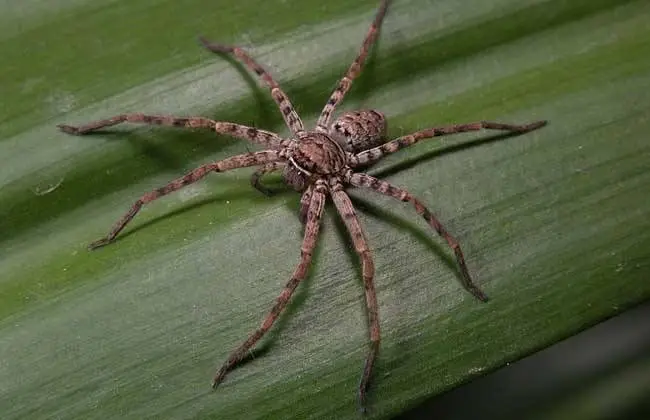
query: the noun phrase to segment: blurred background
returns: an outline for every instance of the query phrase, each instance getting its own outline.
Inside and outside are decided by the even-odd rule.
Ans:
[[[650,303],[646,302],[559,343],[455,389],[430,399],[394,418],[403,420],[412,419],[439,418],[459,420],[470,419],[542,419],[565,420],[650,419],[650,321]]]

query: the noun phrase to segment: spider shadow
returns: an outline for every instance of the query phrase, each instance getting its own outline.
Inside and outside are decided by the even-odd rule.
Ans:
[[[155,134],[159,137],[163,138],[164,143],[160,144],[147,139],[145,135],[137,132],[129,132],[126,137],[127,141],[137,152],[138,156],[144,156],[154,162],[157,167],[176,172],[188,172],[187,163],[190,158],[188,151],[199,148],[203,150],[208,143],[212,133],[202,131],[199,133],[190,130],[170,131],[168,132]],[[174,143],[179,143],[183,146],[178,148],[178,144],[174,144],[172,148],[167,146]]]
[[[112,245],[125,239],[138,232],[152,227],[166,219],[174,217],[195,209],[218,202],[231,201],[235,201],[241,199],[251,199],[251,192],[247,190],[236,190],[225,193],[214,195],[210,197],[195,201],[165,213],[148,219],[122,232],[108,245]],[[254,199],[261,201],[268,198],[260,193],[259,199]],[[281,191],[282,196],[288,192]]]
[[[516,137],[529,133],[505,132],[475,139],[452,145],[441,148],[435,149],[414,157],[410,159],[390,164],[389,166],[385,167],[369,172],[372,176],[379,178],[392,175],[414,167],[419,164],[435,158],[458,152],[475,147],[499,142],[512,137]]]
[[[296,312],[302,307],[310,294],[313,276],[317,271],[320,261],[320,256],[322,248],[321,241],[318,241],[312,252],[312,259],[307,274],[296,290],[285,308],[274,323],[273,327],[269,330],[255,347],[249,351],[247,355],[234,365],[233,370],[243,366],[252,361],[267,354],[273,347],[284,331]],[[301,225],[299,237],[300,244],[304,237],[304,226],[298,219],[299,206],[297,204],[293,210],[296,216],[295,222]],[[274,190],[273,194],[289,194],[294,192],[293,190],[286,188],[283,190]],[[297,253],[293,263],[293,267],[297,266],[299,260]],[[269,309],[271,305],[269,301]]]
[[[321,249],[320,240],[315,249],[310,269],[308,274],[271,330],[266,335],[259,345],[250,351],[248,355],[236,364],[233,369],[240,367],[257,358],[262,357],[270,351],[297,310],[302,306],[309,295],[312,283],[313,274],[319,264]],[[461,276],[456,264],[456,260],[447,253],[443,251],[444,247],[436,242],[434,232],[426,233],[413,222],[407,221],[359,197],[351,196],[352,201],[356,209],[377,219],[390,222],[401,230],[409,232],[413,237],[438,256],[447,267],[454,272],[460,282]],[[377,176],[394,174],[436,157],[474,147],[495,142],[518,135],[520,133],[505,133],[475,140],[431,151],[405,162],[401,162],[375,172]],[[249,199],[256,192],[242,189],[212,196],[184,206],[148,220],[135,226],[117,237],[115,242],[122,240],[139,231],[150,227],[163,220],[206,205],[225,200]],[[338,235],[350,252],[346,253],[357,274],[358,284],[362,285],[361,266],[346,228],[340,217],[334,217],[334,224]],[[273,184],[273,195],[282,196],[290,194],[294,191],[285,186],[280,188],[277,175]],[[299,206],[297,202],[290,204],[297,217]],[[336,210],[332,204],[328,201],[326,209],[331,212]],[[259,201],[269,199],[264,194],[258,193]]]
[[[413,222],[407,221],[357,196],[349,195],[356,209],[379,220],[387,221],[401,230],[406,231],[440,258],[447,267],[454,272],[462,286],[462,275],[458,269],[455,257],[444,251],[449,247],[437,242],[438,234],[431,229],[426,233]],[[387,167],[374,171],[373,176],[380,178],[385,176],[389,176],[411,168],[421,163],[444,155],[487,144],[499,142],[508,138],[518,136],[525,133],[502,133],[469,141],[428,152],[406,161],[395,163]],[[338,233],[349,249],[354,249],[352,242],[341,218],[337,217],[335,221]],[[361,267],[354,251],[347,254],[358,271],[358,277],[361,278]],[[363,189],[379,196],[380,194],[368,189]],[[393,200],[397,205],[399,200]]]
[[[150,159],[157,167],[176,171],[187,170],[186,164],[197,154],[203,156],[217,152],[239,142],[224,135],[216,144],[214,138],[215,133],[211,130],[191,129],[182,129],[152,125],[133,125],[126,123],[114,127],[108,127],[83,134],[84,137],[97,137],[110,142],[127,142],[134,150],[134,155]],[[151,138],[153,132],[155,137]]]
[[[364,103],[366,98],[370,96],[376,89],[378,76],[377,67],[377,59],[380,49],[381,49],[382,37],[378,36],[372,49],[371,50],[363,67],[363,71],[354,82],[354,93],[352,96],[349,91],[348,94],[349,98],[358,98],[360,105]],[[343,72],[339,77],[338,83],[343,76]]]
[[[458,271],[456,260],[443,250],[449,247],[445,245],[440,244],[435,240],[438,236],[436,232],[429,228],[426,232],[413,221],[408,221],[364,199],[354,196],[350,196],[356,209],[371,217],[381,221],[387,222],[396,227],[400,230],[408,233],[429,250],[438,256],[451,271],[454,271],[460,281],[461,275]],[[399,201],[395,200],[395,204],[399,205]],[[415,216],[419,217],[414,211]]]
[[[276,321],[273,327],[264,337],[258,345],[249,352],[247,356],[240,361],[234,366],[233,370],[259,357],[263,357],[273,346],[278,339],[295,312],[301,307],[309,295],[311,284],[311,279],[318,266],[321,245],[317,244],[313,252],[313,257],[309,272],[296,291],[280,317]],[[237,191],[216,195],[200,200],[147,220],[120,234],[113,242],[118,242],[125,239],[141,230],[147,229],[168,218],[172,218],[186,212],[208,205],[227,200],[233,201],[241,198],[249,199],[254,192],[247,190],[237,190]],[[273,195],[282,196],[290,194],[294,191],[288,189],[275,189]],[[268,200],[268,197],[259,192],[259,200]],[[303,225],[299,239],[302,240]],[[298,264],[297,256],[294,264]],[[269,301],[269,309],[273,302]],[[300,223],[297,217],[295,223]],[[260,318],[265,315],[260,313]]]
[[[426,232],[413,222],[405,220],[382,208],[356,196],[349,195],[355,209],[356,210],[381,221],[387,221],[401,230],[410,233],[419,242],[436,255],[449,270],[453,271],[459,282],[462,278],[457,266],[455,259],[443,251],[444,246],[437,243],[435,231]],[[361,262],[354,248],[354,244],[342,219],[338,214],[334,219],[334,223],[337,235],[349,252],[345,252],[351,266],[353,266],[356,274],[357,283],[360,287],[358,288],[357,299],[363,299],[363,311],[367,329],[370,325],[364,293],[365,288],[363,283]],[[392,371],[395,363],[391,361],[382,362],[382,358],[378,357],[374,370],[373,377],[378,379],[384,371]],[[379,273],[375,270],[375,289],[378,289],[376,281]],[[336,208],[329,202],[327,207],[336,212]],[[368,388],[369,398],[373,398],[374,394]],[[372,244],[368,244],[372,254],[373,250]],[[391,366],[385,366],[384,363],[393,363]],[[362,347],[362,352],[366,352],[366,347]]]
[[[395,215],[390,211],[382,208],[366,200],[356,196],[350,195],[355,210],[378,220],[389,223],[396,227],[400,230],[408,233],[438,257],[449,270],[453,271],[460,282],[462,278],[454,258],[444,251],[445,246],[436,242],[437,235],[435,231],[427,232],[414,222],[405,220],[401,217]],[[339,216],[334,218],[334,222],[337,234],[346,247],[349,252],[346,252],[350,264],[354,267],[356,273],[357,283],[362,287],[358,290],[364,290],[362,278],[362,267],[352,241],[342,218]],[[372,253],[374,253],[372,244],[368,244]],[[375,281],[380,273],[375,272]],[[367,318],[367,312],[364,305],[364,312]],[[360,297],[363,297],[363,293],[360,293]],[[337,211],[334,207],[332,211]]]
[[[309,295],[312,285],[313,274],[317,271],[319,256],[321,252],[321,247],[319,242],[314,250],[312,260],[307,274],[304,280],[303,279],[282,313],[275,322],[272,328],[264,337],[257,346],[250,350],[248,354],[234,366],[233,370],[245,365],[259,357],[262,357],[271,350],[286,328],[289,321],[293,318],[295,313],[303,306]],[[298,257],[295,258],[294,267],[298,262]],[[271,302],[269,302],[269,307],[271,306]],[[300,221],[296,220],[297,224]]]
[[[416,225],[416,221],[407,221],[380,207],[375,205],[364,199],[351,195],[350,197],[356,210],[382,221],[387,221],[400,229],[409,233],[419,242],[436,255],[448,269],[452,271],[463,288],[462,275],[459,271],[455,257],[444,250],[449,247],[439,243],[437,233],[430,229],[426,230]],[[309,294],[309,290],[312,284],[311,279],[317,267],[321,250],[320,240],[315,250],[311,268],[308,275],[299,288],[272,330],[268,333],[263,342],[238,363],[236,367],[241,366],[265,354],[270,350],[293,315],[302,305]],[[485,144],[497,142],[510,137],[521,135],[523,133],[504,133],[478,139],[426,153],[409,161],[400,163],[379,171],[381,175],[389,175],[409,168],[436,157]],[[334,212],[338,215],[333,218],[337,235],[350,252],[346,253],[348,258],[356,273],[357,283],[362,287],[358,290],[363,290],[361,265],[346,227],[332,203],[328,200],[325,211]],[[286,188],[273,187],[273,194],[285,194],[293,192]],[[297,214],[299,210],[299,204],[291,202],[291,210]],[[361,291],[359,297],[363,298]]]
[[[259,121],[251,121],[252,125],[258,127],[273,127],[278,126],[282,122],[279,116],[279,108],[277,114],[270,111],[277,108],[270,95],[270,92],[266,92],[259,84],[257,80],[251,73],[246,66],[234,58],[228,53],[220,53],[212,52],[233,66],[242,78],[252,93],[254,100],[258,105],[258,110],[257,110]]]
[[[406,161],[399,162],[373,172],[373,176],[378,177],[389,176],[411,168],[423,162],[441,156],[481,145],[493,143],[523,134],[521,133],[505,133],[473,140],[431,151]],[[167,218],[177,216],[187,211],[220,201],[248,198],[257,191],[243,190],[230,191],[226,194],[215,195],[189,204],[143,222],[118,235],[113,242],[117,242],[126,238],[142,229],[148,228]],[[353,203],[358,203],[358,208],[379,219],[389,220],[394,224],[406,230],[410,230],[412,234],[421,239],[426,238],[427,246],[431,247],[434,243],[429,236],[421,233],[420,229],[411,224],[405,224],[403,220],[389,213],[379,210],[376,206],[372,206],[368,202],[357,197],[351,196]],[[159,153],[160,149],[155,146],[149,146],[145,140],[139,145],[145,153],[164,158],[170,166],[182,168],[183,164],[180,160],[172,158],[166,154]],[[268,186],[273,196],[284,196],[294,192],[280,181],[280,175],[271,175],[264,179],[273,180]],[[88,135],[99,135],[113,137],[123,137],[122,133],[106,131],[106,132],[89,133]],[[336,217],[338,232],[347,238],[347,232],[341,220]],[[269,198],[260,192],[256,200],[262,201]],[[291,206],[293,211],[297,214],[299,207],[298,202]],[[443,257],[445,254],[440,251],[440,247],[433,246],[439,256]],[[455,266],[454,262],[449,259],[449,266]],[[348,238],[346,244],[352,245]]]
[[[227,135],[218,135],[212,130],[189,130],[171,127],[152,126],[126,123],[83,134],[89,141],[100,140],[114,144],[119,141],[131,146],[131,150],[114,150],[106,155],[99,152],[92,158],[94,165],[82,165],[66,175],[65,183],[55,193],[40,197],[38,207],[32,204],[32,195],[20,196],[13,205],[0,210],[0,230],[3,234],[0,242],[7,241],[25,229],[30,229],[54,219],[62,214],[79,208],[96,199],[124,189],[161,171],[188,170],[188,163],[222,151],[242,142]],[[234,121],[250,125],[251,120],[262,121],[269,126],[279,126],[282,122],[280,113],[275,111],[277,106],[257,88],[252,90],[253,95],[246,95],[225,107],[219,107],[217,119],[221,121]],[[242,68],[234,63],[250,86],[256,83]],[[183,113],[171,113],[183,118]],[[126,112],[145,110],[123,110]]]

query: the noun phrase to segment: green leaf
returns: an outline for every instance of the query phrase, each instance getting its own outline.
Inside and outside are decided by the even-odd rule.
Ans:
[[[299,195],[287,190],[268,199],[250,187],[248,170],[216,175],[147,206],[113,245],[91,253],[84,247],[105,233],[136,198],[201,164],[250,150],[253,146],[208,132],[125,126],[84,138],[58,133],[56,123],[80,123],[126,111],[207,116],[287,133],[268,93],[239,67],[198,47],[196,36],[244,45],[277,77],[308,124],[312,124],[332,89],[357,52],[378,2],[287,0],[282,2],[186,1],[24,1],[20,3],[0,2],[0,280],[0,408],[4,418],[218,418],[357,417],[356,388],[367,346],[367,322],[357,259],[333,208],[329,208],[311,275],[253,359],[231,373],[216,393],[208,386],[215,369],[259,323],[297,264],[302,233],[297,217]],[[408,206],[370,192],[351,192],[374,253],[383,342],[370,395],[370,416],[387,417],[419,401],[567,337],[650,297],[650,145],[650,34],[648,2],[612,0],[482,1],[402,1],[392,4],[375,53],[341,109],[376,108],[388,114],[391,137],[437,125],[486,119],[506,122],[551,121],[546,128],[518,137],[474,133],[425,142],[392,156],[370,171],[422,198],[461,242],[475,279],[492,299],[485,305],[463,291],[452,253]]]

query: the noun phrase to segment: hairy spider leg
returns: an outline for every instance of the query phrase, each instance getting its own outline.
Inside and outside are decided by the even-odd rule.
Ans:
[[[375,163],[387,155],[391,154],[425,139],[442,136],[485,129],[502,130],[520,133],[528,132],[540,128],[548,123],[543,120],[523,125],[516,125],[484,121],[465,124],[457,124],[446,126],[430,128],[419,131],[400,137],[368,150],[359,153],[353,156],[349,163],[351,167],[363,166]]]
[[[162,187],[147,193],[140,197],[120,219],[114,225],[108,235],[90,244],[88,248],[93,249],[106,245],[114,240],[115,238],[135,216],[144,205],[170,193],[178,190],[201,179],[211,172],[223,172],[234,169],[264,164],[280,159],[280,152],[272,150],[268,150],[234,156],[223,160],[203,165],[193,170],[182,177],[177,179]]]
[[[374,263],[362,228],[351,201],[339,179],[333,178],[330,183],[330,192],[336,208],[342,219],[352,240],[356,252],[361,260],[362,266],[362,274],[368,318],[370,345],[367,354],[358,389],[358,400],[361,411],[365,411],[365,404],[367,391],[371,376],[373,367],[378,354],[380,343],[380,329],[377,299],[374,283]]]
[[[301,251],[300,261],[289,281],[276,299],[276,302],[259,327],[238,347],[232,352],[226,361],[217,372],[212,383],[213,388],[217,388],[230,370],[245,357],[249,350],[267,333],[288,303],[299,284],[304,280],[311,262],[314,250],[317,242],[327,189],[325,181],[319,179],[316,183],[312,193]]]
[[[201,117],[182,117],[155,115],[147,115],[140,113],[128,113],[119,115],[109,118],[95,121],[79,126],[75,126],[64,124],[56,126],[62,131],[68,134],[77,135],[84,135],[103,128],[113,126],[125,122],[150,125],[156,125],[187,128],[191,129],[198,128],[206,128],[211,129],[220,134],[224,134],[256,143],[260,145],[274,149],[279,149],[285,146],[286,141],[274,133],[267,131],[234,123],[217,121]]]
[[[271,91],[271,96],[278,106],[287,126],[293,134],[304,131],[304,126],[294,107],[288,97],[269,73],[258,63],[243,49],[239,47],[210,42],[205,37],[199,37],[200,41],[204,47],[216,53],[231,54],[240,62],[244,64],[260,78],[261,78]]]
[[[481,291],[479,287],[474,284],[469,273],[462,250],[459,243],[444,227],[434,214],[429,211],[421,201],[413,196],[407,191],[398,187],[394,186],[387,182],[363,173],[355,173],[350,176],[349,181],[352,185],[369,189],[404,202],[410,202],[414,207],[417,213],[424,218],[427,222],[447,243],[454,253],[461,273],[462,283],[464,287],[478,299],[482,301],[487,301],[488,299],[484,292]]]
[[[354,79],[361,73],[367,57],[372,47],[375,43],[378,37],[379,31],[382,24],[388,8],[389,0],[383,0],[369,29],[357,56],[331,95],[322,111],[317,123],[317,127],[320,131],[327,132],[329,122],[332,114],[337,106],[343,99],[351,87]]]

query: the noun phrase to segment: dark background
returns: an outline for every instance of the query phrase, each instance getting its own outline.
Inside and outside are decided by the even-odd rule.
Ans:
[[[449,420],[474,419],[650,419],[650,318],[650,305],[649,301],[530,356],[446,393],[427,400],[417,407],[397,417],[401,420],[427,418],[436,418]]]

